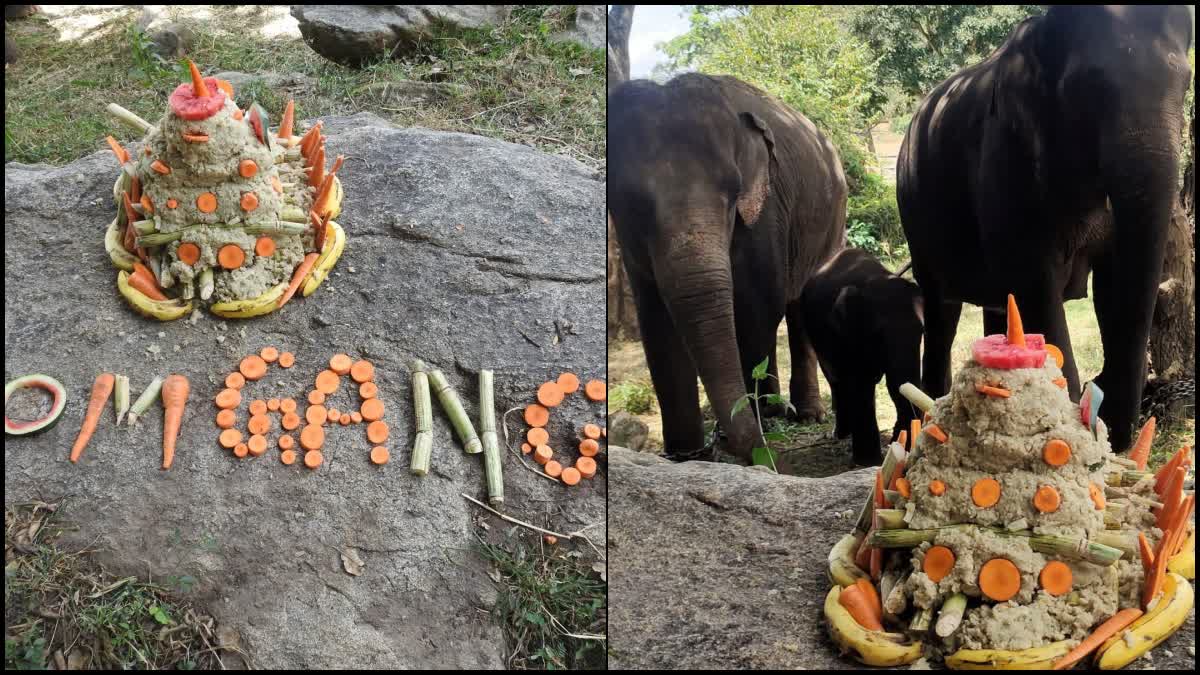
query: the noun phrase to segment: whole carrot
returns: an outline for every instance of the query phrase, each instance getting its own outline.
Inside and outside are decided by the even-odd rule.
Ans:
[[[96,428],[102,412],[113,390],[115,383],[115,376],[111,373],[102,373],[95,379],[82,427],[70,453],[70,462],[76,463],[90,439]]]
[[[184,375],[172,374],[166,378],[163,384],[161,394],[164,411],[163,434],[163,470],[169,469],[173,461],[176,441],[180,430],[183,413],[189,393],[190,387],[189,381]]]

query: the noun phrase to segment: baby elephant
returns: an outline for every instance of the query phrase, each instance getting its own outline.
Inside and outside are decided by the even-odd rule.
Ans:
[[[897,418],[892,439],[903,429],[908,429],[916,410],[898,391],[905,382],[920,383],[920,346],[923,333],[923,300],[917,285],[891,273],[871,255],[860,249],[849,248],[841,251],[815,272],[801,293],[805,325],[823,372],[831,387],[836,421],[835,433],[838,438],[852,437],[853,460],[860,465],[875,465],[881,462],[880,443],[875,410],[875,386],[886,374],[888,389],[896,408]]]

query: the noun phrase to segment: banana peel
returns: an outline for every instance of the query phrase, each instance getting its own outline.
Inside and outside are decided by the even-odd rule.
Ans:
[[[105,247],[114,265],[120,269],[128,272],[132,272],[134,263],[138,262],[138,258],[126,250],[121,241],[121,235],[117,219],[114,218],[107,230],[104,241]]]
[[[910,642],[904,637],[882,631],[868,630],[859,625],[849,613],[838,601],[842,589],[841,585],[834,585],[830,590],[825,601],[824,610],[831,637],[842,650],[849,653],[857,660],[864,664],[874,666],[897,666],[909,664],[922,656],[922,642]]]
[[[158,301],[150,298],[128,284],[128,272],[123,270],[118,273],[117,285],[121,294],[137,312],[147,317],[163,321],[169,321],[178,319],[190,313],[193,308],[192,303],[179,300]]]
[[[331,209],[330,216],[331,220],[338,217],[341,212],[341,206],[343,198],[343,192],[340,180],[335,174],[331,188],[333,195],[331,202]]]
[[[1194,602],[1194,592],[1187,580],[1174,572],[1164,576],[1162,592],[1153,608],[1117,635],[1105,642],[1096,652],[1095,665],[1103,670],[1118,669],[1123,667],[1157,646],[1182,626],[1187,620]],[[1131,636],[1127,642],[1126,633]]]
[[[851,533],[843,536],[830,550],[828,557],[828,575],[831,582],[841,587],[846,587],[852,585],[860,578],[869,578],[869,575],[854,563],[854,554],[857,550],[862,540],[862,536]]]
[[[304,297],[310,296],[328,276],[329,273],[340,257],[345,247],[346,238],[344,230],[335,222],[331,220],[329,226],[331,232],[327,232],[324,248],[309,274],[305,279],[302,291]]]
[[[1167,569],[1189,581],[1195,578],[1194,570],[1195,564],[1195,528],[1193,528],[1179,553],[1169,559],[1167,565]]]
[[[263,315],[275,310],[279,299],[283,294],[288,286],[288,282],[282,282],[255,298],[222,302],[211,305],[210,309],[213,313],[226,318],[248,318]]]
[[[971,649],[961,649],[945,657],[945,664],[948,668],[958,670],[982,670],[1005,669],[1032,670],[1051,670],[1056,661],[1067,654],[1073,647],[1074,641],[1064,640],[1043,646],[1021,650]]]

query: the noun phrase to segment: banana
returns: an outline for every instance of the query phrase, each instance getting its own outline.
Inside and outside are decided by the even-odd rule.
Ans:
[[[125,250],[120,240],[120,233],[117,224],[117,219],[114,218],[107,230],[104,242],[107,251],[114,265],[120,269],[126,271],[132,271],[134,263],[139,259]]]
[[[918,659],[922,654],[922,642],[907,642],[903,636],[892,637],[896,634],[868,630],[859,625],[838,601],[842,587],[835,584],[830,590],[825,601],[824,610],[831,636],[844,652],[850,652],[859,662],[873,666],[898,666],[908,664]]]
[[[335,175],[333,180],[332,189],[333,194],[331,215],[330,216],[331,220],[339,216],[341,212],[341,208],[343,197],[342,187],[340,181]]]
[[[162,321],[169,321],[178,319],[190,313],[193,307],[192,303],[179,300],[158,301],[150,298],[128,284],[128,273],[123,270],[119,272],[117,281],[119,290],[132,307],[142,315]]]
[[[961,649],[945,657],[945,664],[949,669],[964,670],[1017,669],[1028,670],[1047,670],[1052,669],[1054,662],[1069,652],[1074,641],[1064,640],[1040,647],[1018,650],[1005,650],[983,649],[975,650]]]
[[[1179,575],[1185,579],[1192,580],[1195,578],[1194,570],[1195,562],[1195,529],[1193,528],[1187,539],[1186,539],[1180,552],[1168,560],[1167,569],[1174,573]]]
[[[217,303],[210,306],[210,310],[215,314],[228,318],[246,318],[258,316],[269,313],[277,308],[277,303],[287,287],[288,282],[282,282],[255,298]]]
[[[855,565],[853,558],[862,540],[862,536],[851,533],[843,536],[831,549],[828,555],[828,575],[831,582],[842,587],[853,585],[858,578],[867,578],[868,574]]]
[[[1189,583],[1180,574],[1168,573],[1164,579],[1162,592],[1153,608],[1120,633],[1104,643],[1096,652],[1096,665],[1103,670],[1122,668],[1158,645],[1177,630],[1187,620],[1194,601],[1194,593]],[[1131,636],[1128,643],[1124,637],[1127,631]]]
[[[333,232],[333,237],[326,236],[324,248],[305,281],[302,293],[304,297],[309,297],[326,278],[344,250],[346,239],[344,230],[335,222],[331,220],[329,225]]]

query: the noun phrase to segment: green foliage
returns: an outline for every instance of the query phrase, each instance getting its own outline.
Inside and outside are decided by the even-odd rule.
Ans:
[[[670,59],[663,72],[678,72],[689,69],[735,76],[772,94],[808,117],[838,148],[850,188],[854,192],[875,161],[865,149],[862,133],[879,120],[888,94],[878,83],[873,56],[847,28],[848,9],[840,6],[697,6],[692,10],[690,31],[660,46]]]
[[[609,394],[609,405],[614,410],[623,410],[632,414],[648,414],[653,411],[656,399],[655,391],[650,383],[640,382],[624,382],[611,388]]]
[[[752,449],[751,460],[752,465],[766,466],[776,471],[778,453],[769,447],[769,442],[782,442],[787,440],[787,435],[779,432],[764,433],[760,406],[760,402],[765,400],[769,404],[782,405],[794,413],[795,407],[780,394],[759,394],[759,383],[773,377],[769,371],[769,355],[752,369],[752,378],[755,383],[755,389],[753,393],[747,393],[736,400],[730,414],[731,419],[752,403],[755,407],[755,413],[759,426],[759,434],[764,443],[763,447],[756,447]]]
[[[847,238],[850,245],[868,250],[876,255],[891,254],[895,247],[903,243],[905,239],[900,220],[896,198],[895,187],[885,182],[881,176],[873,173],[864,175],[857,193],[851,195],[848,201],[847,222]]]
[[[1045,13],[1041,5],[861,5],[852,10],[851,25],[854,32],[878,59],[877,64],[878,72],[886,82],[899,84],[905,91],[917,97],[922,97],[943,80],[964,66],[978,62],[987,56],[1006,39],[1016,25],[1028,17]]]
[[[164,58],[153,50],[154,43],[150,36],[136,23],[131,23],[126,30],[126,35],[130,48],[133,62],[129,69],[129,76],[140,81],[147,86],[152,86],[161,80],[168,78],[181,81],[190,79],[190,71],[182,62],[174,63]]]
[[[5,664],[6,670],[46,670],[46,639],[42,636],[40,628],[36,627],[21,635],[17,640],[6,635],[5,641],[6,655]]]

